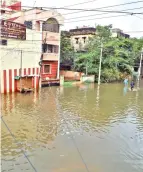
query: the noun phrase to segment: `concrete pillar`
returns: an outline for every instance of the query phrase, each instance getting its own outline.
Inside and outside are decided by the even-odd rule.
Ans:
[[[60,40],[61,36],[61,31],[59,26],[59,49],[58,52],[59,50],[58,57],[58,66],[57,79],[59,79],[60,75],[60,57],[61,53],[60,55],[60,49],[61,45],[60,44],[61,44]]]
[[[63,86],[64,84],[64,76],[62,74],[60,77],[60,86]]]

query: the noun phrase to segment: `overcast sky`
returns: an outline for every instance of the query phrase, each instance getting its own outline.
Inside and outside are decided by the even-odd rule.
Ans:
[[[143,15],[129,16],[109,18],[95,19],[98,18],[112,16],[119,15],[123,15],[121,14],[117,14],[115,13],[98,15],[104,12],[86,12],[74,13],[76,11],[58,10],[63,15],[65,19],[65,23],[62,29],[66,30],[75,28],[77,26],[84,26],[82,25],[90,26],[94,26],[99,24],[104,25],[113,24],[114,29],[115,28],[119,28],[126,32],[133,31],[143,31]],[[35,0],[22,0],[22,5],[33,6],[35,3],[35,6],[50,7],[61,7],[68,6],[68,8],[88,8],[92,9],[113,5],[120,4],[122,3],[135,2],[135,0],[93,0],[95,1],[89,0],[71,0],[73,1],[65,0],[36,0],[36,3]],[[143,1],[135,4],[126,5],[122,6],[103,9],[101,10],[108,10],[113,11],[118,10],[134,9],[134,10],[130,10],[130,12],[143,12]],[[143,36],[143,32],[139,32],[141,33],[130,33],[131,37],[132,36],[140,37]],[[84,2],[88,2],[88,3],[71,6],[74,4],[82,3]],[[133,8],[142,8],[140,9],[135,9]],[[68,13],[72,13],[73,14],[66,14]],[[82,17],[84,16],[89,16],[87,17]],[[137,3],[138,0],[136,0]],[[70,19],[73,18],[75,19]]]

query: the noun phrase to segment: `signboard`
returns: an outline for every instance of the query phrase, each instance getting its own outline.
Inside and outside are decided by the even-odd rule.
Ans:
[[[17,39],[22,40],[26,40],[26,29],[25,25],[9,21],[1,20],[0,36],[6,38]]]

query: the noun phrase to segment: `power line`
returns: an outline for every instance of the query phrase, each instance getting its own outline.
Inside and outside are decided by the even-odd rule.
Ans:
[[[118,11],[114,10],[116,11],[111,10],[113,11],[108,10],[104,10],[92,9],[86,9],[78,8],[80,9],[72,8],[67,8],[61,7],[57,8],[53,7],[41,7],[39,8],[43,8],[51,10],[56,10],[61,9],[62,10],[77,11],[82,11],[87,12],[85,11],[90,12],[94,11],[98,12],[102,12],[113,13],[117,13],[132,14],[143,14],[143,12],[137,13],[138,12],[134,13],[136,12],[130,12]],[[35,7],[38,8],[40,7]]]
[[[88,19],[88,21],[91,20],[95,20],[108,18],[112,18],[121,17],[128,16],[130,14],[123,14],[125,15],[120,15],[110,16],[98,18]],[[68,22],[64,22],[67,23],[72,23],[84,21],[86,20],[74,20],[76,21]]]
[[[139,16],[133,15],[136,17],[142,20],[143,20],[143,18],[142,18]]]
[[[86,17],[95,16],[107,14],[109,13],[99,13],[101,14],[96,14],[83,16],[71,18],[66,19],[64,20],[69,20],[74,19]],[[126,11],[139,9],[143,9],[143,7],[137,7],[139,8],[134,8],[122,10],[122,11]]]
[[[104,13],[103,13],[92,15],[83,16],[77,17],[66,19],[64,20],[70,20],[74,19],[86,17],[84,18],[92,16],[98,16],[106,14],[110,14],[110,12],[106,12]],[[137,8],[133,8],[122,10],[119,12],[128,13],[131,15],[136,15],[134,13],[130,12],[126,12],[126,11],[139,9],[143,9],[143,7],[139,7]],[[45,19],[45,17],[43,18],[39,18],[41,19]],[[27,16],[26,14],[25,16]],[[59,21],[61,21],[60,19]],[[65,21],[64,23],[66,23]],[[53,17],[53,16],[52,15],[52,17]],[[79,19],[79,21],[80,21],[80,20]],[[71,20],[71,22],[72,22],[72,21]],[[51,23],[52,25],[52,22]]]
[[[134,2],[125,3],[113,5],[109,6],[105,6],[97,8],[94,9],[101,9],[114,7],[123,6],[127,5],[134,4],[138,3],[143,2],[143,1],[132,1]],[[85,11],[81,11],[79,12],[70,13],[62,14],[63,15],[73,14],[76,13],[81,13]]]
[[[84,4],[96,1],[98,0],[90,0],[92,1],[87,1],[80,3],[75,4],[62,7],[62,8],[74,6],[82,4]],[[46,11],[48,10],[43,10],[43,12],[42,10],[40,14],[45,12]],[[34,14],[27,14],[29,15],[23,15],[25,16],[29,16]],[[37,8],[45,8],[43,7],[34,7]],[[59,14],[54,16],[53,17],[59,16]],[[20,6],[23,7],[27,7],[25,6]],[[31,7],[30,6],[30,8],[31,8]]]
[[[143,2],[143,1],[134,1],[132,2],[119,4],[115,5],[107,6],[102,7],[93,9],[68,9],[71,10],[77,10],[79,11],[65,14],[62,15],[74,14],[75,13],[85,12],[88,11],[86,12],[90,11],[93,12],[91,11],[102,12],[107,12],[108,13],[113,12],[111,13],[115,12],[113,13],[118,13],[118,11],[101,11],[100,9],[108,8],[112,7],[123,6],[131,4],[135,4],[138,3]],[[52,8],[46,7],[34,7],[37,8],[42,8],[55,9],[59,9],[57,8],[50,7]],[[21,6],[23,7],[27,7],[31,8],[33,7],[27,6]],[[25,16],[29,16],[34,14],[27,14],[29,15],[25,15]],[[43,10],[45,11],[41,11],[42,14],[44,12],[48,10]],[[78,5],[79,4],[74,4],[70,6]],[[65,7],[60,7],[59,10],[60,8],[65,9]],[[59,16],[59,14],[54,16],[53,17]],[[89,2],[91,2],[90,0]],[[87,3],[86,1],[85,3]],[[68,7],[67,5],[66,7]]]
[[[90,0],[92,1],[87,1],[83,2],[70,5],[66,6],[63,7],[66,7],[77,6],[78,5],[90,3],[98,0]]]
[[[87,19],[89,20],[93,20],[100,19],[109,18],[116,17],[127,16],[125,15],[117,15],[115,16],[110,16],[99,18]],[[84,20],[75,20],[77,21],[63,22],[66,23],[72,23],[81,21],[85,21]],[[128,15],[134,15],[139,13],[134,13],[130,12],[129,13]],[[140,8],[133,8],[132,10],[133,10],[138,9],[142,9],[143,7],[138,7]],[[122,10],[122,11],[119,12],[127,13],[129,12],[127,12],[125,12],[125,11],[125,10]],[[43,18],[39,18],[39,21],[41,19],[45,19],[45,17]],[[103,13],[101,14],[96,14],[100,16],[101,15],[103,15]],[[127,11],[132,9],[126,9],[126,10]],[[143,14],[143,13],[141,13],[139,14],[142,14]],[[34,30],[36,29],[31,29]],[[105,12],[104,14],[106,14]],[[76,17],[74,18],[76,19]],[[73,17],[72,19],[74,19]],[[68,19],[67,18],[67,20],[68,20]],[[60,19],[60,21],[61,21],[61,20]],[[51,22],[51,24],[52,24],[52,23]]]

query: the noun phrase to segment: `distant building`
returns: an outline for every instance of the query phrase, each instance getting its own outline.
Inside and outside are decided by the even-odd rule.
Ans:
[[[124,33],[123,30],[122,30],[118,28],[115,28],[111,30],[112,34],[112,38],[113,37],[119,38],[118,37],[130,38],[130,35]]]
[[[73,46],[75,51],[84,51],[88,42],[89,38],[94,36],[96,31],[97,30],[93,27],[84,27],[80,28],[76,27],[78,28],[69,30],[71,41],[72,46]]]
[[[87,43],[88,45],[89,38],[93,37],[96,33],[96,28],[92,27],[86,27],[84,26],[80,28],[78,27],[74,29],[72,29],[68,31],[64,31],[65,35],[68,37],[70,37],[72,46],[73,46],[75,51],[77,52],[81,51],[85,51],[86,49]],[[118,37],[130,38],[130,35],[129,35],[125,33],[121,30],[121,29],[115,28],[111,30],[112,36],[113,37],[119,38]]]

